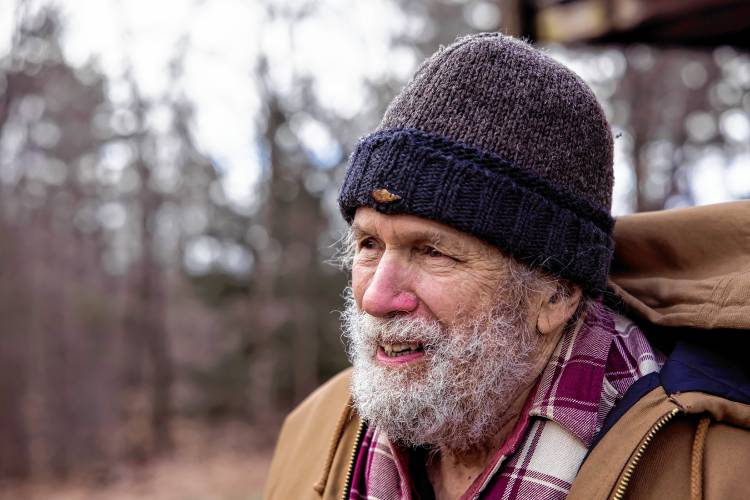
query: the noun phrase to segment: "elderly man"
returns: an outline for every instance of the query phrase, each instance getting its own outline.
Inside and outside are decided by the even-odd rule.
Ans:
[[[743,329],[748,327],[748,279],[724,278],[720,295],[705,294],[707,280],[717,278],[704,263],[705,250],[685,242],[682,254],[662,237],[690,228],[713,228],[726,254],[724,272],[736,265],[748,266],[747,205],[718,208],[719,213],[692,212],[625,225],[617,242],[631,251],[617,264],[627,274],[605,294],[613,251],[611,207],[613,140],[603,112],[589,88],[575,74],[525,43],[496,33],[465,37],[430,57],[390,105],[378,130],[361,140],[351,159],[339,198],[342,215],[351,224],[352,284],[342,322],[353,368],[326,384],[289,416],[282,431],[268,482],[266,498],[422,499],[523,498],[673,498],[748,498],[750,491],[741,475],[750,463],[750,387],[745,374],[694,343],[665,342],[669,357],[652,347],[638,326],[608,306],[618,298],[655,324]],[[660,308],[659,297],[676,295],[675,277],[699,284],[681,294],[713,308],[699,311],[674,303]],[[641,275],[643,257],[660,270]],[[736,232],[729,238],[720,236],[733,226]],[[649,283],[661,292],[643,292]],[[691,265],[700,270],[679,275]]]

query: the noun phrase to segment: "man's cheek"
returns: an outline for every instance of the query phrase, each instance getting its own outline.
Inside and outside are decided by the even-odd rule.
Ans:
[[[362,298],[373,275],[373,270],[366,268],[354,266],[352,269],[352,282],[351,286],[354,299],[358,309],[362,311]]]

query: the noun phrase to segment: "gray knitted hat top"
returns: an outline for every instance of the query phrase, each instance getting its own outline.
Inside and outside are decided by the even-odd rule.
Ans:
[[[466,36],[426,60],[410,82],[390,104],[377,131],[363,138],[352,156],[339,197],[341,212],[350,224],[358,207],[368,205],[383,213],[406,213],[440,221],[490,242],[521,261],[582,285],[587,294],[596,295],[604,289],[613,247],[611,236],[613,222],[609,214],[613,181],[611,133],[602,109],[588,86],[571,71],[524,42],[497,33]]]

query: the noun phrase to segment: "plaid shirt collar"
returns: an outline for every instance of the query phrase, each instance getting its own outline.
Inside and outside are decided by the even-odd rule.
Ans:
[[[639,329],[630,321],[601,308],[594,314],[588,314],[578,326],[563,336],[526,405],[527,409],[504,444],[462,498],[564,498],[585,454],[614,404],[637,379],[660,368],[664,357],[654,352]],[[377,428],[370,428],[366,433],[355,469],[350,498],[408,499],[412,497],[413,482],[409,475],[409,450],[392,445]],[[550,451],[554,452],[552,463],[559,463],[564,456],[570,461],[562,467],[539,466]],[[560,446],[567,448],[567,456],[559,450]]]

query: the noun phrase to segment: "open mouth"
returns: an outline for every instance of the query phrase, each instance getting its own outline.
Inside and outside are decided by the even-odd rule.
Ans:
[[[425,356],[425,351],[422,343],[380,343],[378,347],[376,358],[383,364],[395,366],[413,362],[420,360]]]
[[[395,358],[408,355],[414,353],[424,352],[424,349],[421,343],[393,343],[391,344],[380,344],[380,347],[386,356],[391,358]]]

